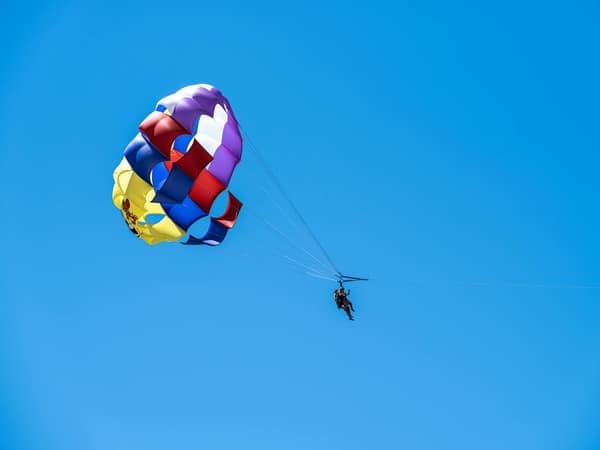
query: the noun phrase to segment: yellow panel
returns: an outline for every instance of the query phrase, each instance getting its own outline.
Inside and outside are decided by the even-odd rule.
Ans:
[[[126,159],[124,158],[114,172],[113,177],[115,182],[112,195],[114,205],[120,210],[130,229],[134,230],[136,234],[148,244],[156,244],[162,242],[175,242],[185,235],[185,231],[178,226],[168,217],[160,204],[151,202],[155,195],[154,189],[133,171]],[[160,214],[165,217],[155,224],[146,223],[145,219],[148,214]]]

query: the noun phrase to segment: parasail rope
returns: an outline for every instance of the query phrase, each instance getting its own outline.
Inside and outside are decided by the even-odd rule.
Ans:
[[[278,262],[287,267],[294,266],[293,269],[304,274],[307,269],[313,272],[318,273],[324,276],[331,276],[330,273],[320,268],[299,261],[283,253],[281,249],[270,248],[269,241],[256,236],[254,241],[260,242],[263,248],[260,254],[264,256],[268,255],[275,258]],[[252,258],[250,254],[250,248],[245,253],[250,259],[254,259],[262,263],[267,264],[266,259]],[[250,211],[249,211],[249,217],[257,216]],[[279,261],[280,258],[284,261]]]
[[[298,225],[297,221],[294,221],[285,210],[284,208],[273,196],[264,186],[261,186],[261,191],[263,191],[267,197],[275,206],[280,212],[282,215],[294,228],[299,229],[299,225]]]
[[[297,273],[308,275],[315,277],[336,281],[336,280],[325,275],[320,272],[316,269],[312,269],[308,270],[301,266],[294,264],[289,261],[277,259],[278,265],[293,271]],[[241,256],[254,261],[258,263],[263,265],[268,266],[273,263],[273,261],[269,261],[263,258],[259,258],[247,252],[240,253]],[[280,255],[274,255],[272,256],[278,256],[284,259],[284,255],[278,254]]]
[[[296,229],[300,229],[298,223],[291,218],[288,214],[285,209],[273,196],[264,186],[261,186],[261,190],[279,211],[284,218]],[[327,272],[322,271],[306,265],[286,255],[282,255],[278,255],[281,256],[299,265],[304,267],[312,272],[315,272],[321,274],[323,279],[323,276],[327,277],[331,270],[323,263],[321,259],[317,259]],[[261,218],[262,222],[267,222],[268,227],[275,228],[265,220]],[[292,239],[288,236],[286,236],[286,240],[291,243]],[[328,279],[333,281],[337,281],[338,279],[329,277]],[[280,229],[278,234],[283,234]],[[253,215],[257,216],[256,211]],[[307,252],[304,248],[302,251]],[[317,257],[313,255],[313,259]]]
[[[294,263],[299,266],[312,272],[319,274],[323,276],[331,276],[331,273],[327,272],[322,271],[324,270],[314,268],[314,267],[309,266],[287,255],[281,255],[283,258]]]
[[[257,146],[255,145],[250,137],[240,123],[240,128],[248,142],[253,149],[256,156],[263,169],[275,186],[280,192],[296,215],[312,239],[325,257],[328,263],[336,276],[340,278],[341,274],[334,263],[326,250],[308,224],[292,200],[287,194],[283,187],[274,173],[269,167]]]
[[[338,279],[330,277],[323,276],[319,274],[306,271],[305,274],[311,276],[311,277],[325,280],[332,281],[338,281]]]
[[[262,217],[254,212],[251,208],[246,207],[246,211],[261,221],[267,226],[281,236],[294,248],[306,254],[312,258],[318,263],[330,274],[331,270],[327,265],[314,255],[310,252],[304,248],[299,246],[293,242],[290,238],[281,231],[267,220]],[[338,276],[340,272],[334,271],[336,272],[332,272],[333,275]]]

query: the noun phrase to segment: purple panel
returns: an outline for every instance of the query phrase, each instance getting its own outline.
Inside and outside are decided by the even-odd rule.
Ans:
[[[222,144],[235,156],[239,159],[241,158],[242,146],[242,139],[239,133],[237,123],[233,120],[228,120],[224,127],[222,139]]]
[[[178,101],[174,108],[172,116],[188,133],[193,134],[193,128],[194,122],[198,113],[200,106],[196,101],[190,98],[183,98]]]
[[[222,183],[226,186],[229,184],[231,178],[236,165],[240,160],[221,145],[216,151],[213,160],[207,170],[218,179]]]
[[[197,97],[204,98],[213,98],[221,101],[224,97],[220,90],[214,86],[210,89],[205,88],[200,86],[201,87],[197,87],[196,92],[192,95],[196,100]]]
[[[223,99],[223,104],[227,112],[230,117],[230,121],[232,118],[237,127],[238,122],[236,118],[232,108],[230,104],[226,98],[224,96]]]
[[[209,115],[213,117],[215,106],[218,104],[222,104],[223,100],[222,96],[216,95],[214,91],[209,91],[201,87],[192,97],[199,105],[200,111]]]
[[[214,94],[211,93],[215,90],[210,90],[203,87],[198,87],[194,93],[192,94],[192,98],[196,99],[195,100],[204,98],[209,97],[214,97]]]
[[[194,133],[194,123],[202,113],[214,118],[214,111],[217,104],[226,105],[226,100],[218,90],[208,90],[204,88],[198,88],[192,97],[182,97],[175,106],[172,116],[176,121],[190,133]]]

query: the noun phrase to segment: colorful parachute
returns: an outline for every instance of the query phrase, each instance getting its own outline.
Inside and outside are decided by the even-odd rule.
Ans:
[[[219,194],[226,190],[242,153],[242,140],[238,124],[228,101],[217,88],[204,84],[199,84],[185,87],[159,101],[154,111],[146,117],[139,127],[139,132],[125,149],[123,159],[114,172],[113,203],[121,212],[131,231],[149,244],[177,241],[186,236],[185,244],[194,245],[204,244],[213,246],[221,243],[236,222],[242,203],[228,190],[228,206],[220,217],[211,217],[207,233],[201,237],[193,236],[187,232],[195,222],[209,215],[213,203]]]

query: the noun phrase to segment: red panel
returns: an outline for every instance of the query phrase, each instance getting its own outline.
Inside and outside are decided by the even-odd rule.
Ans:
[[[174,141],[178,136],[187,133],[176,121],[169,116],[155,110],[140,124],[139,129],[158,150],[165,156],[169,158],[171,156],[170,152]]]
[[[175,162],[179,160],[183,155],[183,153],[177,150],[173,149],[171,149],[170,154],[170,160],[173,162]]]
[[[236,221],[240,211],[242,204],[232,193],[228,191],[228,203],[226,211],[220,217],[212,218],[217,222],[228,228],[232,228]]]
[[[194,138],[187,152],[175,163],[180,169],[192,178],[196,178],[200,173],[213,158]]]
[[[195,180],[190,190],[189,197],[208,214],[212,205],[217,196],[225,189],[225,186],[219,181],[207,170],[203,169],[199,174]]]

